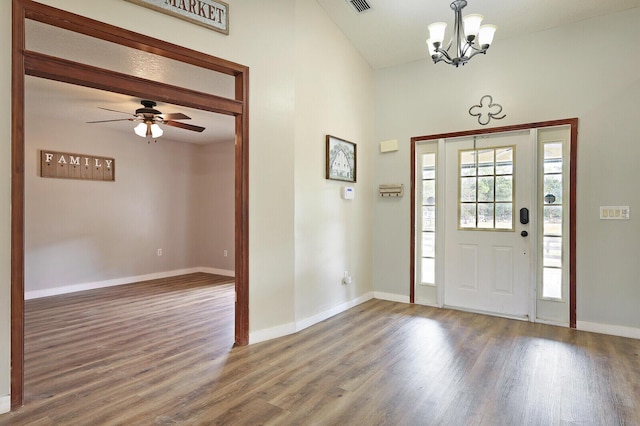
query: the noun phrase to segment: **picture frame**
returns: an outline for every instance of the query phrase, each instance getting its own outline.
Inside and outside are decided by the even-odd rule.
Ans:
[[[350,182],[356,182],[357,172],[357,148],[356,144],[334,136],[326,135],[326,179]]]

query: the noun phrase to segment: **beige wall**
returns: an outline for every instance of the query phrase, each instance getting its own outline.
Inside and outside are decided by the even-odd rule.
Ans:
[[[46,93],[27,89],[25,105],[25,292],[41,292],[45,290],[200,267],[233,270],[233,266],[215,248],[225,246],[232,252],[234,243],[233,226],[233,142],[207,146],[173,142],[165,136],[150,144],[130,131],[118,130],[123,126],[86,125],[81,116],[51,117],[38,108]],[[38,174],[39,149],[112,157],[116,160],[116,182],[103,182],[40,178]],[[74,90],[67,90],[67,102],[74,103]],[[162,256],[157,256],[157,249],[162,249]],[[210,218],[221,223],[212,224]],[[217,152],[225,153],[219,159]]]
[[[224,142],[198,147],[196,162],[194,170],[198,195],[195,205],[194,218],[197,224],[197,230],[194,239],[196,243],[196,264],[226,271],[234,271],[235,267],[235,189],[234,185],[235,171],[235,146],[233,141]],[[227,257],[223,256],[226,249]]]
[[[577,217],[577,315],[578,327],[593,328],[594,324],[612,325],[640,336],[640,316],[638,312],[640,289],[638,285],[637,254],[640,250],[638,210],[640,193],[635,186],[640,177],[636,159],[640,157],[637,128],[640,81],[638,77],[640,50],[637,44],[625,42],[640,37],[640,8],[510,40],[497,40],[486,55],[474,58],[469,64],[458,69],[426,60],[376,71],[376,118],[376,140],[399,139],[400,151],[392,154],[376,154],[375,184],[394,182],[410,185],[410,137],[480,128],[476,119],[468,115],[468,109],[488,93],[504,108],[505,119],[491,122],[490,127],[574,117],[579,117]],[[374,225],[374,286],[376,290],[407,297],[409,293],[410,196],[396,202],[376,202]],[[599,221],[600,205],[630,205],[631,221]]]

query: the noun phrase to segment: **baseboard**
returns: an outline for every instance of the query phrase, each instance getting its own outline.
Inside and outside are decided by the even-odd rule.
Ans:
[[[296,331],[300,331],[331,317],[343,312],[349,309],[367,301],[373,299],[373,293],[369,292],[364,295],[346,302],[322,312],[312,316],[296,322]]]
[[[584,321],[577,321],[576,328],[579,330],[611,335],[636,339],[640,339],[640,328],[597,323],[588,322]]]
[[[11,409],[11,400],[10,395],[5,395],[7,396],[1,396],[0,399],[0,414],[6,413],[10,411]]]
[[[137,282],[166,278],[193,273],[201,272],[233,277],[236,275],[233,271],[204,267],[191,268],[140,275],[109,280],[83,283],[40,290],[26,291],[24,295],[25,300],[35,299],[40,298],[88,290],[108,287],[129,284]]]
[[[410,303],[410,299],[409,296],[400,295],[391,293],[380,292],[374,291],[373,294],[373,298],[383,300],[402,303]]]
[[[249,343],[253,344],[295,333],[311,326],[367,301],[373,299],[373,293],[369,292],[359,297],[346,302],[322,312],[296,322],[261,330],[250,332],[249,339]]]
[[[253,344],[292,334],[296,332],[296,326],[293,322],[282,325],[252,332],[249,333],[249,344]]]

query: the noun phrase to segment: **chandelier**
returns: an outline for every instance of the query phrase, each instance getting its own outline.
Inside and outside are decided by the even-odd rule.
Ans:
[[[474,56],[480,53],[485,54],[492,42],[496,27],[495,25],[480,25],[484,17],[478,14],[473,14],[462,17],[462,9],[467,6],[467,0],[455,0],[449,5],[455,14],[453,35],[445,48],[443,48],[444,37],[447,24],[443,22],[436,22],[428,26],[429,32],[429,38],[426,42],[431,56],[435,64],[441,61],[455,66],[464,65]],[[453,51],[449,52],[452,47]]]

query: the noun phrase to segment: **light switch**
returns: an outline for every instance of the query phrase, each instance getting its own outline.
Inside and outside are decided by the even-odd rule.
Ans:
[[[629,206],[600,206],[600,219],[605,220],[630,220],[630,213]]]

